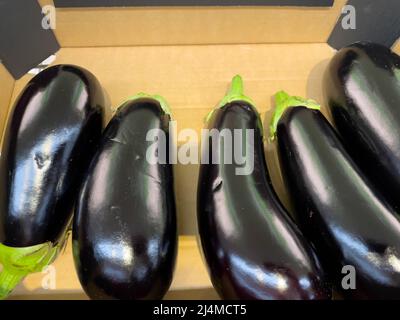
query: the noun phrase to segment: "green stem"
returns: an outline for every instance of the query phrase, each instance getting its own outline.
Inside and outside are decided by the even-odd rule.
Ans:
[[[217,107],[210,111],[207,115],[205,120],[206,124],[211,118],[213,113],[216,109],[221,108],[227,104],[230,103],[237,101],[241,101],[246,102],[254,106],[254,102],[248,97],[242,92],[244,92],[243,85],[243,81],[240,75],[237,75],[233,77],[230,87],[227,93],[217,106]]]
[[[275,138],[278,124],[286,109],[293,107],[305,107],[316,110],[320,110],[321,106],[315,101],[311,99],[307,99],[300,97],[295,96],[291,96],[284,91],[280,91],[275,94],[275,110],[272,117],[270,124],[270,139],[272,142]]]
[[[141,93],[137,93],[137,94],[127,98],[120,106],[121,106],[126,103],[126,102],[144,98],[152,99],[157,101],[160,105],[163,111],[167,114],[171,116],[171,110],[167,102],[162,96],[158,95],[151,95],[146,93],[140,92]]]
[[[291,96],[284,91],[280,91],[275,94],[275,98],[276,108],[277,108],[285,103],[285,101],[289,99],[290,97]]]
[[[31,273],[42,271],[44,267],[51,263],[57,255],[60,249],[60,245],[53,246],[51,242],[48,242],[43,244],[27,247],[18,248],[14,247],[9,247],[3,244],[0,244],[0,262],[3,268],[0,274],[0,299],[6,298],[20,281],[26,276]]]
[[[232,79],[230,90],[228,92],[227,96],[235,96],[235,95],[239,96],[243,95],[243,81],[240,75],[235,75]]]
[[[230,88],[225,96],[221,101],[217,107],[217,108],[222,107],[229,103],[237,101],[243,101],[248,103],[252,105],[254,105],[253,101],[248,97],[244,95],[243,90],[243,81],[240,75],[237,75],[233,77]]]
[[[22,272],[11,272],[8,270],[3,270],[0,274],[0,300],[2,300],[6,298],[18,284],[22,281],[25,276],[26,275]]]

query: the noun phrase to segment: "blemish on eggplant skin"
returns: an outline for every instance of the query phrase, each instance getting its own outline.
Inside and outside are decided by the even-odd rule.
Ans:
[[[221,178],[219,178],[215,180],[213,184],[212,190],[214,191],[212,192],[216,192],[216,191],[220,190],[223,184],[223,182]]]
[[[112,141],[116,143],[123,144],[121,145],[126,145],[126,142],[115,137],[116,138],[110,138],[110,141]]]
[[[34,159],[36,164],[38,168],[38,169],[42,169],[44,167],[45,163],[48,159],[48,156],[43,156],[39,154],[35,154]]]
[[[154,182],[160,185],[162,185],[162,181],[161,180],[150,173],[145,171],[142,172],[143,175],[148,177]]]

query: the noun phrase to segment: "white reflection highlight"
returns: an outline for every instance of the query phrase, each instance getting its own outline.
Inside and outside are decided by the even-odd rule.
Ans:
[[[85,110],[87,103],[88,100],[89,102],[89,95],[85,88],[83,84],[79,84],[81,85],[77,85],[77,86],[75,89],[74,96],[76,93],[77,98],[77,102],[76,107],[81,112]]]
[[[329,172],[324,172],[324,179],[321,178],[321,168],[325,167],[320,158],[316,158],[314,153],[304,141],[308,141],[311,139],[307,138],[305,139],[297,139],[298,149],[302,151],[301,159],[302,161],[302,167],[305,172],[307,172],[308,177],[308,181],[313,184],[313,189],[318,190],[319,198],[320,201],[325,203],[329,202],[331,193],[329,190],[329,185],[326,185],[324,181],[326,181],[329,176]],[[307,133],[293,125],[293,135],[298,136],[303,136]]]
[[[311,285],[310,281],[306,278],[301,278],[299,282],[300,286],[304,289],[305,289],[305,290],[310,288],[311,286]]]
[[[126,265],[131,265],[134,257],[133,251],[131,247],[127,244],[123,242],[119,242],[109,241],[104,240],[99,243],[95,244],[94,251],[95,251],[95,255],[99,257],[103,257],[112,258],[112,260],[119,264]]]
[[[231,256],[231,260],[233,267],[231,269],[240,270],[240,274],[236,279],[236,281],[240,282],[242,287],[246,287],[248,291],[252,292],[256,295],[260,295],[258,288],[261,286],[265,286],[267,290],[267,288],[276,288],[282,293],[288,289],[289,287],[286,276],[282,274],[278,271],[274,271],[268,272],[267,270],[263,270],[259,267],[243,259],[236,255]],[[257,280],[258,284],[257,286],[253,286],[255,280]]]
[[[159,241],[156,239],[152,239],[148,241],[147,248],[147,255],[150,257],[155,257],[159,256]]]
[[[373,130],[374,133],[379,136],[379,140],[384,141],[384,145],[390,145],[397,144],[397,136],[393,134],[394,126],[390,125],[381,126],[384,124],[391,124],[394,117],[390,115],[390,110],[386,110],[389,112],[381,112],[380,106],[380,99],[379,94],[374,86],[370,86],[369,82],[363,81],[364,76],[362,75],[362,71],[355,69],[353,76],[348,78],[346,85],[348,88],[348,93],[353,101],[358,105],[363,105],[365,110],[369,111],[362,114],[364,119]],[[395,107],[393,110],[398,111]]]
[[[236,236],[241,234],[240,225],[236,225],[232,215],[229,209],[229,203],[231,203],[226,197],[226,193],[222,191],[222,187],[219,191],[214,192],[214,200],[215,206],[219,208],[218,213],[215,218],[216,220],[216,224],[222,229],[221,231],[225,236],[229,238],[233,238]],[[223,183],[221,179],[221,183]]]
[[[40,107],[44,105],[44,104],[40,102],[44,99],[44,95],[42,91],[39,91],[30,98],[29,105],[26,106],[24,112],[20,125],[19,132],[20,135],[23,135],[25,130],[30,127],[31,124],[35,122],[35,117],[38,117],[43,115],[40,111]],[[31,107],[34,106],[36,107]]]
[[[103,203],[104,195],[109,193],[113,190],[108,191],[109,188],[115,187],[109,183],[110,181],[108,174],[112,170],[108,167],[115,165],[109,161],[110,155],[109,156],[110,151],[106,151],[101,153],[100,158],[99,158],[95,169],[93,173],[93,178],[94,176],[97,182],[92,185],[93,189],[90,195],[90,199],[88,202],[88,207],[91,212],[95,212],[99,211],[98,204]]]
[[[39,212],[41,204],[50,203],[50,198],[54,196],[53,193],[64,177],[60,176],[55,181],[54,176],[59,173],[57,171],[51,172],[52,168],[51,166],[54,160],[54,155],[71,139],[77,134],[80,128],[70,127],[59,130],[54,130],[35,145],[31,152],[24,154],[22,159],[18,159],[18,167],[15,169],[13,178],[14,182],[12,186],[11,197],[12,201],[10,205],[12,212],[16,212],[24,214],[34,214],[38,216],[45,213]],[[43,187],[50,182],[54,183],[54,189],[45,188]],[[36,195],[32,198],[32,194]]]
[[[368,246],[355,236],[351,236],[345,231],[338,227],[334,228],[335,238],[340,240],[343,244],[342,249],[344,256],[347,261],[353,261],[354,267],[366,274],[380,283],[390,285],[392,273],[393,271],[400,272],[400,263],[399,254],[396,250],[396,248],[388,247],[382,254],[377,252],[371,252]]]
[[[388,261],[388,262],[396,272],[400,272],[400,259],[394,254],[389,254]]]
[[[272,217],[274,221],[271,225],[275,226],[276,229],[270,231],[276,232],[278,238],[279,237],[283,243],[284,242],[285,242],[285,246],[290,254],[290,255],[295,257],[298,261],[298,263],[303,265],[307,262],[304,258],[304,252],[302,248],[296,240],[297,238],[293,237],[293,236],[289,231],[289,230],[282,220],[275,216],[272,216]]]
[[[141,182],[137,181],[136,183],[138,183],[143,186],[141,191],[144,195],[143,199],[146,199],[147,213],[147,218],[152,220],[156,224],[158,224],[159,218],[159,214],[163,209],[162,207],[163,203],[156,198],[154,198],[154,194],[161,194],[165,192],[164,187],[159,176],[159,170],[158,165],[147,165],[145,157],[141,159],[143,159],[144,169],[139,173],[143,173],[139,179],[143,180]]]

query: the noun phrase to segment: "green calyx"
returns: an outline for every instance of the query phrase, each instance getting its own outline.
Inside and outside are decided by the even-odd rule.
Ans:
[[[243,81],[240,75],[237,75],[233,77],[230,88],[228,92],[218,105],[217,108],[220,108],[224,106],[229,103],[231,103],[237,101],[243,101],[248,103],[254,106],[254,102],[248,97],[244,95],[243,91]]]
[[[42,271],[44,267],[53,262],[64,243],[63,242],[55,246],[50,242],[29,247],[23,247],[19,248],[15,247],[10,247],[0,243],[0,262],[3,268],[0,274],[0,300],[6,298],[11,292],[28,274]]]
[[[242,77],[239,75],[235,75],[232,80],[231,85],[227,93],[217,106],[207,114],[205,121],[207,123],[208,123],[216,109],[221,108],[230,103],[235,102],[246,102],[253,106],[255,106],[253,100],[245,95],[244,94]],[[261,120],[260,118],[259,124],[261,129],[262,129],[262,125]]]
[[[272,118],[270,124],[270,140],[272,141],[275,139],[278,123],[283,114],[284,114],[285,110],[291,107],[306,107],[310,109],[319,110],[321,109],[321,106],[315,101],[311,99],[306,99],[299,97],[295,96],[291,96],[284,91],[280,91],[275,94],[275,110]]]
[[[121,106],[127,102],[139,99],[146,98],[156,100],[160,105],[163,111],[167,114],[171,116],[171,110],[167,102],[162,96],[158,95],[152,95],[145,93],[141,92],[126,99],[121,105]]]
[[[254,105],[253,101],[248,97],[244,95],[243,90],[243,81],[240,75],[237,75],[233,77],[230,87],[226,95],[225,96],[215,108],[208,113],[206,117],[205,122],[208,123],[216,109],[221,108],[227,104],[233,102],[238,101],[242,101],[247,102],[252,105]]]

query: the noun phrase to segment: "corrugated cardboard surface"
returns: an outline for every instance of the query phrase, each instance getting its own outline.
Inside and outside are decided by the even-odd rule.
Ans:
[[[156,93],[165,97],[171,106],[173,119],[177,121],[178,129],[189,128],[199,133],[204,124],[204,118],[223,96],[233,75],[239,74],[243,76],[246,94],[254,100],[263,120],[270,118],[273,94],[282,89],[287,90],[290,94],[310,97],[322,102],[321,87],[321,78],[328,60],[335,52],[326,44],[260,44],[258,45],[217,45],[138,47],[64,48],[59,51],[55,63],[66,63],[77,64],[90,70],[97,76],[109,96],[112,106],[116,107],[128,97],[138,92]],[[217,298],[216,294],[213,290],[204,265],[194,236],[197,232],[196,221],[196,197],[198,165],[179,165],[175,165],[175,176],[179,231],[181,235],[180,242],[177,267],[172,287],[166,298]],[[14,298],[52,298],[56,299],[75,298],[85,298],[75,273],[70,245],[66,252],[56,260],[55,265],[57,273],[57,289],[51,292],[40,288],[46,274],[35,274],[28,277],[15,293]],[[266,144],[267,159],[276,189],[284,202],[286,198],[283,189],[272,144]],[[32,76],[27,75],[15,82],[12,103]],[[113,111],[109,109],[107,113],[109,119]],[[267,128],[267,119],[263,123]]]
[[[171,106],[173,118],[177,121],[178,129],[189,128],[199,133],[204,124],[204,118],[223,96],[234,74],[241,74],[245,82],[245,93],[254,100],[266,127],[271,114],[272,96],[277,91],[283,89],[292,94],[315,99],[322,102],[321,81],[323,72],[334,51],[325,43],[346,0],[336,0],[333,9],[275,8],[198,8],[74,9],[61,9],[57,11],[57,25],[56,34],[63,47],[57,54],[56,64],[63,63],[77,64],[90,70],[97,76],[108,94],[112,106],[116,107],[128,97],[138,92],[156,93],[165,97]],[[173,283],[167,298],[216,298],[202,260],[196,240],[196,197],[198,165],[179,165],[175,166],[176,195],[180,241],[177,266]],[[41,288],[45,275],[40,273],[29,276],[15,292],[14,298],[46,298],[60,299],[85,297],[80,287],[74,268],[70,244],[64,254],[55,261],[57,290],[49,291]],[[0,64],[0,105],[7,106],[11,98],[11,106],[32,75],[27,75],[15,82]],[[266,156],[275,188],[283,201],[287,206],[273,145],[266,144]],[[0,108],[0,130],[8,112],[11,108]],[[52,0],[39,0],[41,5],[52,4]],[[400,42],[394,49],[400,54]],[[108,120],[113,113],[110,108],[107,113]],[[261,42],[276,42],[267,44],[250,44]]]
[[[147,8],[143,7],[133,8],[79,8],[71,9],[63,8],[57,9],[55,33],[62,47],[115,46],[192,44],[273,43],[285,43],[326,42],[340,14],[342,8],[347,0],[336,0],[332,8],[270,7],[155,7]],[[52,0],[41,0],[41,4],[48,4]]]
[[[400,54],[400,40],[398,40],[395,44],[393,48],[394,52],[397,52],[395,53]]]

